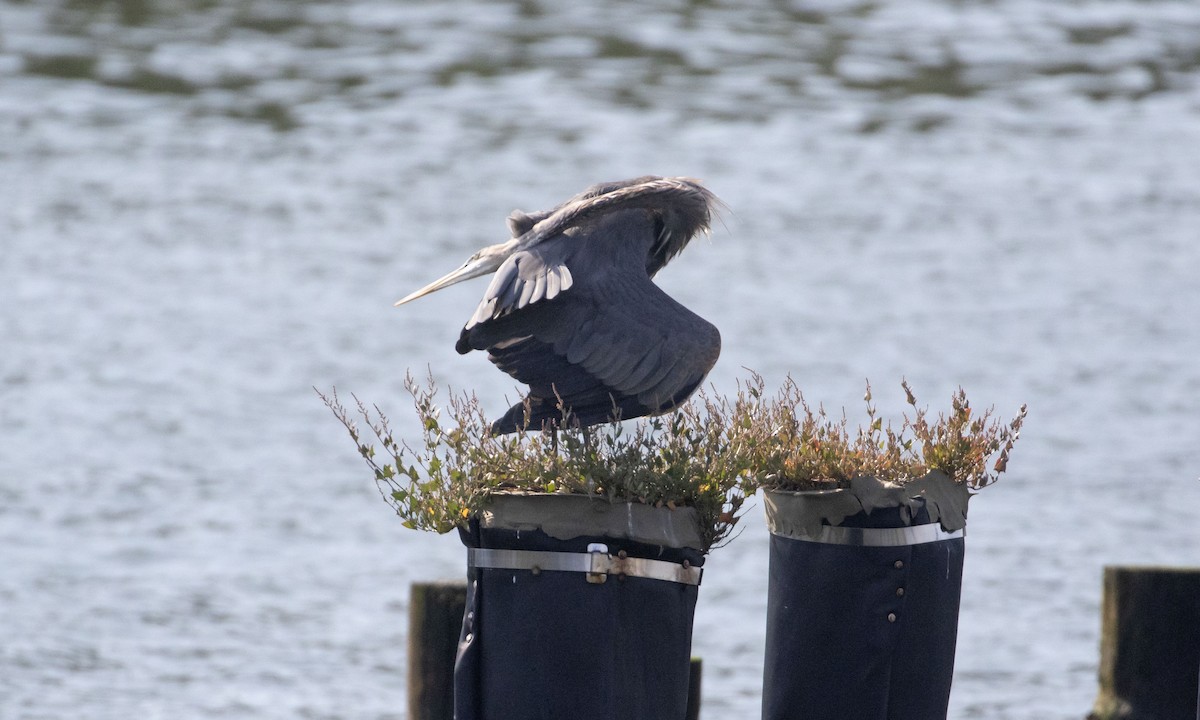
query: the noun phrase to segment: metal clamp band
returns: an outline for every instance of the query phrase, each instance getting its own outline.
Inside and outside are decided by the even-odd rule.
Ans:
[[[885,547],[908,546],[965,537],[965,530],[961,529],[951,532],[944,530],[938,522],[899,528],[864,528],[822,525],[814,536],[804,532],[783,532],[772,530],[773,534],[789,539],[830,544],[872,547]]]
[[[615,556],[608,553],[605,544],[592,544],[587,553],[577,553],[480,548],[468,548],[468,568],[527,570],[536,574],[542,571],[585,572],[589,583],[604,583],[610,573],[621,576],[646,578],[698,586],[701,580],[702,568],[690,566],[686,561],[682,564],[664,561],[624,556],[623,552]]]

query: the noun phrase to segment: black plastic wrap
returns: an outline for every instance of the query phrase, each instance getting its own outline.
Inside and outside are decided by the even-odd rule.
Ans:
[[[953,671],[965,541],[961,537],[900,547],[868,547],[819,543],[771,535],[763,709],[763,720],[932,720],[945,719]],[[885,508],[844,518],[841,526],[887,528],[905,526],[899,508]],[[928,523],[928,515],[922,507],[913,519],[912,525]]]
[[[467,602],[455,671],[455,720],[580,720],[683,719],[687,703],[693,616],[699,587],[660,580],[609,575],[603,584],[588,583],[583,573],[472,568],[469,573]],[[624,550],[629,556],[703,565],[704,556],[699,550],[658,546],[603,536],[559,540],[540,531],[485,528],[475,521],[459,534],[467,547],[587,553],[589,543],[605,543],[612,555]]]

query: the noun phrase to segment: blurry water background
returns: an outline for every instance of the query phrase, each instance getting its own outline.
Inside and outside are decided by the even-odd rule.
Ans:
[[[478,246],[504,239],[508,211],[549,207],[591,183],[649,173],[701,177],[730,206],[709,241],[698,241],[658,278],[672,295],[721,327],[725,351],[710,381],[723,394],[754,369],[774,388],[790,373],[811,399],[861,419],[864,378],[885,414],[903,411],[902,376],[937,410],[957,386],[1007,418],[1025,401],[1031,414],[1008,475],[973,501],[952,718],[1079,719],[1096,694],[1101,566],[1113,563],[1200,563],[1200,5],[1169,0],[909,0],[682,1],[605,3],[217,0],[0,0],[0,716],[7,718],[403,718],[408,583],[463,574],[465,555],[456,538],[407,532],[381,500],[348,438],[311,391],[315,384],[381,404],[404,433],[414,430],[402,381],[407,369],[476,393],[497,413],[518,391],[478,353],[459,357],[452,345],[484,286],[477,280],[397,310],[392,301],[455,266]],[[695,653],[705,658],[704,717],[749,718],[759,714],[766,580],[766,535],[756,502],[738,539],[711,555],[697,615]]]

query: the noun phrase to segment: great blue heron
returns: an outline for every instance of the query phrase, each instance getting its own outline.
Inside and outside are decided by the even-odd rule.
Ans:
[[[455,347],[460,354],[483,349],[496,366],[529,387],[528,396],[492,425],[493,434],[558,427],[564,420],[562,409],[569,411],[567,421],[580,427],[667,412],[687,400],[714,366],[721,348],[718,329],[674,300],[650,281],[698,232],[707,232],[717,198],[693,179],[650,177],[595,185],[552,210],[529,214],[515,210],[507,220],[513,239],[480,250],[454,271],[398,301],[397,306],[467,279],[494,273],[484,297],[462,331]]]

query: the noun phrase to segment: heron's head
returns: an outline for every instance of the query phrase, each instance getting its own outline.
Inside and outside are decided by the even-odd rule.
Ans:
[[[394,306],[398,306],[460,282],[495,272],[510,255],[517,250],[516,242],[510,241],[486,247],[478,251],[458,268],[396,302]]]

